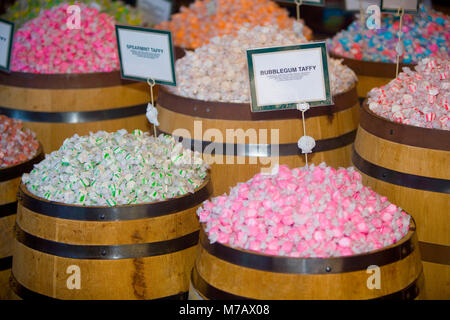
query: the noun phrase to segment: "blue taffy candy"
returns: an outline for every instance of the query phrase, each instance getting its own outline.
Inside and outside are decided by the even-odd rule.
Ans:
[[[386,32],[383,34],[384,38],[389,40],[393,38],[393,34],[390,32]]]
[[[445,20],[441,17],[437,17],[435,21],[437,23],[443,26],[444,24],[445,26]]]

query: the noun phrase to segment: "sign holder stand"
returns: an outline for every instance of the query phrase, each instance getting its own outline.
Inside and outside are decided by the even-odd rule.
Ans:
[[[398,41],[396,47],[396,77],[398,76],[399,68],[399,64],[400,56],[403,55],[404,51],[404,46],[402,40],[401,42],[402,33],[403,35],[402,28],[402,22],[404,13],[404,9],[403,8],[399,8],[397,13],[396,15],[400,16],[399,27],[398,34],[397,32],[398,37]]]
[[[160,125],[159,124],[157,117],[158,113],[157,110],[154,105],[154,100],[153,89],[156,83],[154,79],[149,78],[148,80],[147,78],[147,82],[150,88],[151,102],[152,103],[149,103],[147,107],[147,111],[146,115],[150,123],[152,123],[153,127],[154,137],[157,138],[156,126]]]
[[[300,6],[302,5],[303,1],[304,0],[295,0],[296,7],[297,21],[301,20],[300,19]]]

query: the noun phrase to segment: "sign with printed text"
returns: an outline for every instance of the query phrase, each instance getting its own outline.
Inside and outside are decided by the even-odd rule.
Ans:
[[[332,104],[328,67],[327,52],[325,42],[315,42],[304,44],[280,47],[273,47],[247,50],[247,59],[249,74],[252,112],[267,111],[285,109],[295,109],[297,103],[308,103],[312,106],[327,105]]]
[[[381,10],[382,12],[386,12],[397,13],[400,8],[403,8],[405,13],[417,13],[419,9],[420,0],[381,0]]]
[[[169,31],[127,26],[116,25],[116,32],[122,78],[144,81],[152,78],[156,83],[176,86],[174,58],[171,33]]]
[[[8,72],[10,71],[10,65],[12,45],[14,32],[14,23],[4,20],[0,19],[0,70]]]
[[[140,11],[146,17],[148,21],[152,21],[155,25],[165,21],[169,20],[172,12],[172,1],[166,0],[140,0],[137,2],[137,6]]]
[[[305,0],[301,2],[301,5],[309,5],[320,6],[324,6],[324,0]],[[293,3],[295,4],[297,2],[294,0],[275,0],[278,2]]]
[[[364,12],[365,12],[370,5],[375,5],[380,6],[381,0],[345,0],[345,7],[347,11],[359,12],[360,10],[360,5],[362,5],[362,8]]]

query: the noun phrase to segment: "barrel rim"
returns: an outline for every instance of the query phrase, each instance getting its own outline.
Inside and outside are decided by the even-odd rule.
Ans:
[[[361,60],[345,57],[335,53],[330,50],[329,52],[331,57],[335,59],[343,59],[343,64],[347,66],[353,70],[358,76],[369,76],[387,78],[396,78],[396,63],[390,62],[382,62]],[[413,64],[399,63],[399,70],[404,67],[414,68],[418,64]]]
[[[23,72],[0,73],[0,85],[15,87],[34,89],[63,89],[67,90],[74,89],[84,89],[110,87],[137,83],[137,81],[122,79],[119,69],[109,72],[78,73],[68,74],[46,74]]]
[[[19,193],[18,195],[19,205],[39,214],[62,219],[84,221],[111,221],[134,220],[158,217],[186,210],[200,204],[204,201],[209,198],[212,193],[212,184],[209,172],[203,183],[196,189],[194,193],[189,193],[162,201],[156,201],[148,203],[133,204],[127,205],[120,205],[112,207],[100,206],[84,206],[51,201],[35,195],[31,193],[22,181],[19,186]]]
[[[0,169],[0,182],[7,181],[19,177],[21,177],[23,173],[27,173],[33,169],[34,164],[38,163],[43,160],[45,156],[43,150],[43,146],[39,141],[39,146],[37,150],[35,155],[30,159],[20,163],[6,167]]]
[[[360,124],[361,128],[374,135],[383,139],[398,143],[421,148],[432,149],[436,149],[446,151],[450,151],[450,130],[432,129],[415,126],[394,122],[376,114],[369,109],[368,103],[368,99],[365,99],[361,107],[360,118]]]
[[[401,260],[410,255],[413,251],[418,249],[418,243],[416,229],[416,223],[411,215],[410,226],[407,234],[403,238],[387,247],[359,254],[348,256],[321,258],[300,258],[276,256],[234,247],[216,242],[211,245],[205,231],[205,224],[201,223],[199,243],[203,249],[213,256],[217,258],[239,266],[264,271],[279,273],[302,274],[323,274],[340,273],[365,270],[371,265],[382,266]]]
[[[297,110],[279,110],[267,112],[251,112],[250,103],[235,103],[227,102],[207,101],[181,96],[173,93],[163,86],[161,86],[158,94],[157,103],[160,107],[174,112],[198,118],[244,121],[272,120],[301,119],[301,113]],[[356,81],[348,90],[333,96],[333,105],[313,107],[305,113],[305,118],[320,116],[331,116],[335,113],[354,107],[355,104],[359,104],[356,88]]]

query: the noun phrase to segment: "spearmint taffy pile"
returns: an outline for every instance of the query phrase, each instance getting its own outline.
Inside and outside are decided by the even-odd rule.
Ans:
[[[69,4],[62,4],[51,9],[42,11],[38,17],[25,23],[15,34],[12,51],[11,66],[12,71],[39,73],[78,73],[109,72],[119,69],[119,64],[115,31],[115,19],[104,13],[100,13],[97,9],[80,4],[81,12],[80,29],[68,29],[68,16],[66,10]]]
[[[328,46],[331,52],[344,57],[362,60],[380,62],[396,62],[396,47],[398,40],[397,33],[399,29],[399,17],[392,14],[383,14],[381,18],[381,24],[380,29],[369,30],[365,25],[362,31],[359,19],[355,20],[346,30],[340,32],[336,35],[328,42]],[[402,31],[402,40],[404,48],[404,52],[401,57],[400,61],[404,63],[417,63],[420,59],[438,54],[442,54],[447,52],[450,45],[450,17],[444,14],[425,7],[421,6],[417,15],[413,14],[405,14],[403,18]]]
[[[206,232],[211,243],[217,242],[235,247],[271,255],[295,257],[325,257],[354,255],[386,247],[402,239],[409,230],[410,216],[378,194],[361,184],[361,175],[351,167],[335,169],[322,163],[322,165],[297,168],[291,170],[286,166],[281,166],[277,174],[273,175],[258,174],[245,183],[240,183],[230,191],[229,195],[220,196],[204,202],[197,212],[201,222],[206,223]]]
[[[159,201],[191,193],[202,184],[207,174],[207,166],[202,160],[199,154],[185,149],[170,136],[160,135],[157,139],[139,130],[134,130],[132,134],[123,129],[113,133],[101,131],[85,136],[76,135],[65,140],[60,149],[51,153],[41,162],[35,166],[31,173],[23,176],[22,181],[30,192],[40,197],[53,201],[69,204],[104,206],[124,205]]]
[[[30,159],[35,156],[39,147],[39,143],[36,138],[35,133],[28,129],[24,129],[21,121],[10,118],[0,114],[0,168],[2,168],[18,164]]]
[[[370,110],[379,115],[392,121],[415,126],[433,129],[450,130],[450,109],[449,105],[450,97],[450,59],[436,58],[426,58],[418,62],[414,72],[409,68],[405,67],[398,77],[386,85],[379,88],[372,89],[368,94],[368,101]]]
[[[176,70],[177,86],[167,88],[174,93],[181,96],[202,100],[241,103],[249,102],[250,96],[246,56],[246,50],[252,48],[293,45],[307,42],[302,34],[292,32],[291,30],[281,29],[277,25],[252,27],[246,24],[234,35],[227,35],[211,39],[210,43],[198,48],[193,52],[188,51],[184,57],[176,61]],[[356,76],[351,69],[341,64],[341,60],[329,59],[329,70],[332,95],[347,91],[356,81]]]

